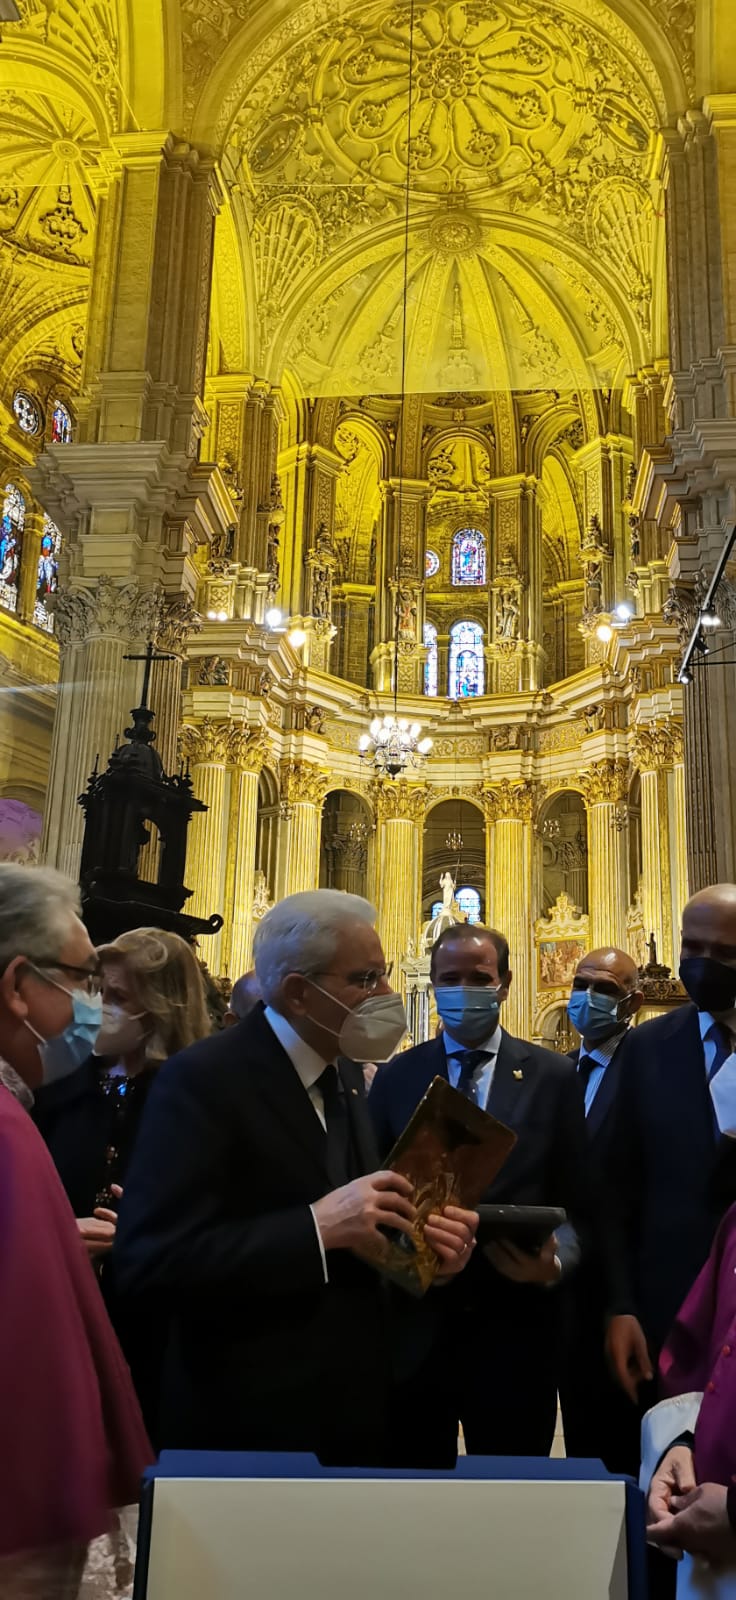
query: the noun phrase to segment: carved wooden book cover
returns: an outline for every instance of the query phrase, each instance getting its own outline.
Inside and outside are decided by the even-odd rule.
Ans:
[[[401,1173],[413,1183],[417,1218],[411,1236],[392,1231],[385,1235],[370,1260],[382,1273],[413,1295],[421,1297],[431,1285],[439,1269],[440,1261],[423,1236],[427,1218],[450,1205],[473,1208],[496,1178],[517,1141],[515,1133],[454,1088],[444,1079],[436,1076],[386,1161],[386,1168]]]

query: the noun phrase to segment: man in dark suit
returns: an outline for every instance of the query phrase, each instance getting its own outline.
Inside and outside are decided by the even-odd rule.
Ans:
[[[356,896],[324,890],[287,897],[260,922],[255,941],[256,970],[264,999],[243,1023],[185,1051],[162,1068],[150,1097],[125,1186],[113,1259],[121,1294],[153,1296],[166,1304],[173,1322],[165,1367],[159,1436],[164,1447],[315,1451],[325,1463],[359,1465],[388,1461],[388,1310],[382,1279],[358,1257],[383,1227],[409,1231],[414,1217],[408,1181],[378,1167],[359,1060],[392,1053],[406,1029],[402,1000],[392,993],[371,905]],[[450,1276],[470,1259],[475,1218],[450,1208],[430,1221],[426,1235]]]
[[[571,1457],[601,1459],[611,1472],[637,1472],[639,1457],[639,1428],[637,1414],[611,1374],[604,1356],[605,1322],[607,1303],[604,1265],[598,1252],[592,1250],[569,1282],[560,1289],[561,1358],[559,1389],[567,1455]],[[587,953],[577,966],[567,1011],[583,1042],[572,1055],[585,1096],[586,1127],[594,1174],[603,1178],[608,1161],[620,1078],[632,1021],[643,1003],[638,970],[629,954],[610,946]]]
[[[722,884],[699,892],[686,904],[682,919],[680,976],[693,1002],[644,1024],[632,1032],[623,1061],[612,1152],[611,1309],[614,1314],[608,1332],[608,1352],[620,1382],[632,1400],[646,1404],[652,1392],[645,1389],[674,1318],[707,1257],[718,1221],[736,1196],[735,1141],[720,1134],[717,1079],[736,1042],[736,885]]]
[[[440,1037],[402,1054],[378,1072],[369,1100],[381,1152],[385,1155],[435,1076],[442,1076],[517,1132],[518,1141],[485,1201],[563,1206],[573,1224],[558,1241],[553,1235],[536,1255],[500,1243],[478,1249],[462,1281],[416,1306],[403,1306],[402,1335],[396,1346],[401,1380],[397,1424],[410,1465],[450,1466],[455,1458],[458,1424],[462,1423],[467,1451],[472,1454],[546,1455],[553,1444],[557,1397],[557,1282],[575,1266],[589,1219],[588,1159],[582,1095],[571,1060],[509,1036],[498,1023],[511,980],[508,945],[502,933],[476,926],[458,925],[442,934],[433,948],[431,970],[438,1012],[445,1026]]]

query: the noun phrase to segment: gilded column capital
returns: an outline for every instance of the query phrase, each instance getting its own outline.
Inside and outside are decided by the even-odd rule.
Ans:
[[[684,758],[684,737],[682,725],[674,722],[658,722],[633,728],[631,738],[631,752],[633,764],[640,772],[655,771],[681,763]]]
[[[154,642],[158,650],[179,657],[184,657],[190,635],[202,632],[202,618],[187,596],[182,594],[171,600],[162,598],[158,620],[154,635]]]
[[[58,592],[54,609],[55,633],[62,649],[96,638],[111,637],[130,642],[147,641],[156,635],[161,613],[161,591],[157,588],[143,589],[136,579],[118,585],[107,574],[101,574],[92,587],[65,588]]]
[[[316,807],[321,807],[330,777],[329,772],[309,762],[298,760],[283,760],[280,764],[280,784],[282,805],[309,804]]]
[[[528,823],[534,820],[537,810],[544,797],[544,789],[542,785],[528,780],[518,783],[504,780],[499,784],[484,784],[482,794],[483,804],[487,822],[491,824],[505,820],[517,820]]]
[[[431,792],[428,786],[409,782],[403,779],[378,782],[374,785],[372,795],[377,819],[381,822],[396,820],[407,820],[417,824],[422,822],[431,797]]]
[[[582,771],[578,775],[582,790],[584,801],[587,808],[600,804],[619,805],[628,798],[630,775],[629,764],[627,758],[607,758]]]
[[[244,727],[242,723],[229,720],[218,721],[206,716],[200,723],[183,725],[180,734],[180,749],[182,756],[193,765],[216,765],[237,767],[244,771],[260,772],[269,750],[267,735],[260,729],[253,730]]]

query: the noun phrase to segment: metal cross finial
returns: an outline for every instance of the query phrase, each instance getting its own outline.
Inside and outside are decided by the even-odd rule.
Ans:
[[[144,676],[140,704],[143,709],[148,707],[148,695],[150,683],[151,669],[154,661],[162,661],[176,659],[171,653],[157,653],[153,641],[149,640],[145,655],[126,655],[123,659],[129,661],[141,661],[145,662]]]

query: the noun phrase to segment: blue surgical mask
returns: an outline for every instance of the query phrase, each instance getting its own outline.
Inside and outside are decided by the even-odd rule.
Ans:
[[[604,1039],[616,1031],[617,1027],[623,1026],[625,1019],[620,1019],[618,1015],[620,1001],[617,997],[601,994],[592,989],[586,990],[573,990],[568,1001],[567,1010],[569,1018],[580,1035],[586,1040],[594,1041]]]
[[[88,1059],[96,1042],[102,1021],[102,1000],[100,995],[92,996],[82,990],[66,990],[63,985],[54,984],[69,995],[72,1001],[73,1013],[72,1020],[60,1035],[46,1040],[26,1018],[26,1025],[38,1042],[38,1050],[42,1065],[44,1085],[58,1081],[72,1074]]]
[[[435,987],[435,1000],[438,1014],[451,1037],[470,1044],[478,1043],[487,1038],[495,1031],[499,1019],[501,990],[493,986],[457,986]]]

